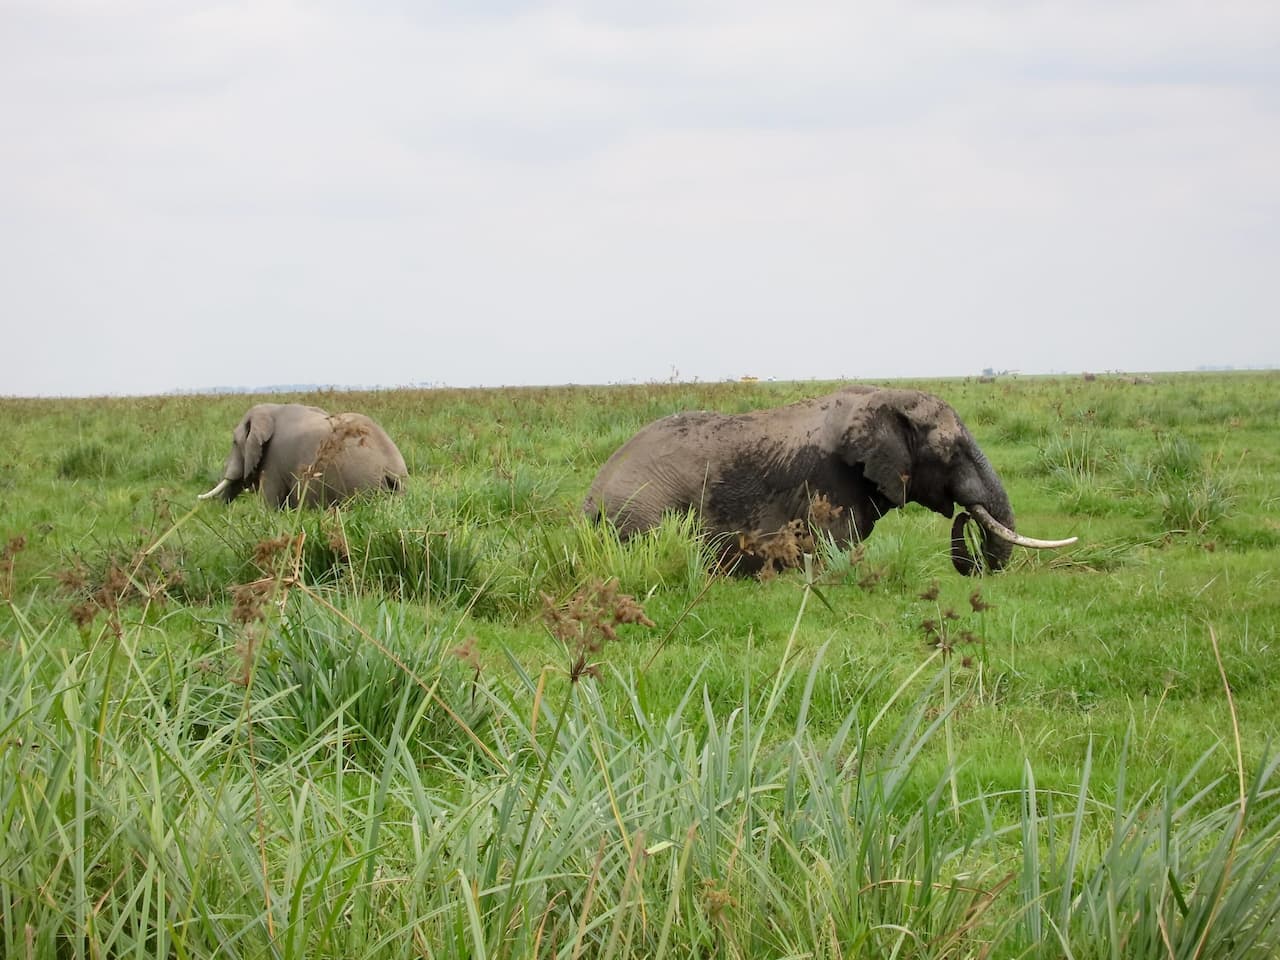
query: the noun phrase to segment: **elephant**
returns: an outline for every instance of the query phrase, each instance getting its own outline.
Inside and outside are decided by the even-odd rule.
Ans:
[[[399,491],[408,473],[404,459],[393,441],[375,421],[360,413],[329,414],[319,407],[297,404],[262,403],[251,407],[233,431],[232,447],[225,464],[222,480],[198,499],[220,498],[229,503],[246,489],[257,488],[266,502],[275,507],[315,506],[328,507],[362,491]]]
[[[951,519],[957,504],[963,509],[951,527],[951,560],[958,573],[969,575],[1004,567],[1015,545],[1034,548],[1063,548],[1078,539],[1038,540],[1016,534],[1010,500],[989,461],[952,407],[938,397],[915,390],[849,385],[829,395],[738,415],[702,411],[673,414],[647,425],[611,455],[598,472],[582,505],[587,516],[611,521],[623,539],[656,526],[666,512],[696,511],[703,532],[717,542],[722,565],[743,576],[800,562],[799,542],[811,550],[815,533],[826,533],[844,550],[866,538],[882,515],[912,501]],[[981,531],[972,548],[966,543],[965,530],[972,518]]]

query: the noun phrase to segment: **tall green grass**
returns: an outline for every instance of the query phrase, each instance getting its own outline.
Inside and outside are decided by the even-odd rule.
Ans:
[[[413,472],[404,496],[354,501],[332,512],[274,512],[248,496],[229,506],[193,500],[213,482],[246,398],[155,398],[132,401],[0,401],[0,545],[0,956],[87,956],[803,956],[990,957],[1271,956],[1277,952],[1276,676],[1269,667],[1280,633],[1277,593],[1280,380],[1263,374],[1231,376],[922,382],[957,406],[1007,484],[1020,529],[1037,536],[1081,535],[1080,545],[1051,555],[1019,551],[1005,573],[973,582],[950,571],[947,521],[919,508],[893,512],[853,551],[819,541],[808,567],[763,581],[723,577],[688,517],[626,541],[580,515],[579,502],[597,465],[643,422],[679,409],[747,410],[822,392],[826,384],[713,384],[507,391],[411,391],[295,398],[374,414],[398,440]],[[652,626],[622,609],[629,594]]]
[[[31,624],[21,624],[19,668],[2,676],[0,788],[2,943],[6,956],[217,956],[664,957],[696,954],[958,956],[1261,956],[1280,947],[1280,800],[1274,756],[1250,772],[1236,751],[1236,797],[1220,804],[1190,769],[1130,795],[1122,761],[1115,787],[1096,792],[1089,754],[1073,792],[1041,788],[1030,760],[1015,795],[956,789],[951,769],[965,759],[948,747],[949,767],[922,779],[925,751],[977,691],[945,686],[949,663],[933,658],[882,702],[863,685],[832,734],[815,734],[809,711],[827,664],[822,648],[807,667],[788,660],[758,682],[747,671],[733,700],[716,707],[697,673],[681,688],[675,709],[655,713],[646,704],[651,678],[607,667],[611,637],[580,634],[606,665],[598,680],[566,661],[532,675],[514,658],[502,675],[478,675],[439,638],[414,646],[403,622],[382,612],[360,628],[337,616],[328,594],[295,587],[282,609],[247,624],[226,654],[246,661],[227,675],[194,650],[148,651],[140,629],[105,629],[80,656],[59,656]],[[618,690],[625,709],[611,710],[601,691]],[[787,697],[798,697],[798,712],[779,713]],[[1218,763],[1214,749],[1197,766]]]

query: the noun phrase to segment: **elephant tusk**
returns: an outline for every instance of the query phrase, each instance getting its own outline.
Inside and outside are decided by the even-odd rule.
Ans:
[[[229,480],[224,478],[216,486],[205,493],[198,495],[198,500],[206,500],[217,496],[225,490],[229,484]]]
[[[1051,549],[1065,547],[1077,542],[1078,536],[1060,540],[1043,540],[1026,537],[1015,532],[997,520],[982,506],[975,504],[965,508],[987,529],[994,534],[1014,544],[1029,548],[1042,549]]]

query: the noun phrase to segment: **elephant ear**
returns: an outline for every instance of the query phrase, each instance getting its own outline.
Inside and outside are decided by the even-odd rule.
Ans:
[[[263,410],[251,410],[237,427],[235,434],[235,450],[240,454],[241,472],[239,479],[247,479],[255,475],[260,468],[264,449],[274,432],[274,417],[270,412]]]
[[[891,404],[881,402],[856,408],[848,418],[839,443],[839,456],[848,465],[861,468],[864,476],[873,482],[882,496],[897,506],[903,506],[909,498],[915,429],[909,417]]]

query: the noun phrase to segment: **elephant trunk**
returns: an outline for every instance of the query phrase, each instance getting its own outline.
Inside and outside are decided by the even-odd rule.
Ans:
[[[1008,497],[992,466],[976,443],[972,443],[969,452],[973,470],[956,493],[956,501],[967,510],[980,511],[1006,530],[1012,533],[1015,524],[1012,508]],[[998,571],[1007,564],[1012,554],[1013,543],[986,524],[981,525],[981,542],[978,551],[971,550],[965,538],[965,529],[971,515],[962,511],[953,522],[951,537],[951,557],[954,568],[962,575],[973,575],[988,571]]]
[[[951,535],[951,556],[954,568],[961,574],[972,575],[988,571],[998,571],[1008,563],[1015,545],[1036,549],[1053,549],[1068,546],[1076,542],[1076,537],[1057,540],[1044,540],[1027,537],[1015,532],[1013,512],[1008,497],[993,468],[976,444],[972,444],[969,453],[973,469],[958,482],[954,498],[966,511],[958,514],[953,523]],[[981,534],[981,544],[976,552],[970,549],[965,537],[965,530],[970,520],[977,520]]]

